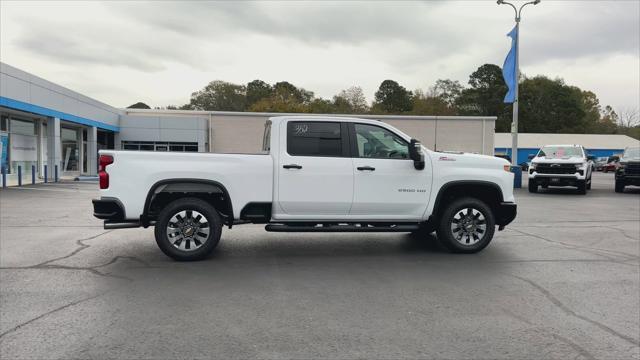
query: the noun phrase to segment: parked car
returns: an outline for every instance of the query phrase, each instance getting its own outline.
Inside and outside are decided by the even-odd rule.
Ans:
[[[640,147],[630,147],[625,150],[619,163],[615,176],[615,192],[621,193],[624,192],[624,188],[629,185],[640,186]]]
[[[585,194],[591,188],[592,174],[592,170],[591,161],[587,155],[584,148],[580,145],[547,145],[542,147],[533,159],[529,168],[529,181],[528,190],[532,193],[537,193],[539,185],[546,189],[549,186],[570,186],[577,187],[579,194]]]
[[[597,157],[595,160],[595,170],[598,171],[603,171],[605,166],[607,163],[608,157]]]
[[[607,163],[604,167],[603,170],[605,173],[610,172],[615,172],[618,167],[619,162],[620,160],[619,156],[613,155],[615,156],[610,156],[607,161]]]
[[[271,118],[265,125],[263,154],[224,154],[100,150],[100,198],[93,200],[94,216],[105,220],[105,229],[154,226],[156,242],[165,254],[177,260],[199,260],[210,254],[219,242],[223,225],[232,226],[247,223],[266,224],[265,231],[288,232],[412,232],[419,235],[436,231],[441,242],[453,252],[474,253],[486,247],[492,240],[496,225],[500,231],[516,217],[516,207],[513,191],[514,177],[506,160],[484,155],[436,152],[427,149],[394,127],[378,121],[353,118],[292,116]]]

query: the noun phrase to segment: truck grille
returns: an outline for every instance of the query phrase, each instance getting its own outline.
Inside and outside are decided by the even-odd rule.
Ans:
[[[627,164],[626,168],[625,169],[625,174],[630,175],[640,175],[640,163],[636,163],[632,164]]]
[[[574,164],[538,164],[536,167],[536,171],[541,174],[572,174],[576,173],[576,168]]]

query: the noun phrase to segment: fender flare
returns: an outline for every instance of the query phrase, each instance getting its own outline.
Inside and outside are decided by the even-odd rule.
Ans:
[[[445,192],[450,188],[454,186],[484,186],[492,188],[496,190],[499,195],[498,203],[502,203],[504,199],[504,196],[500,187],[495,183],[489,181],[477,180],[454,180],[449,182],[448,182],[441,186],[436,197],[433,208],[431,212],[433,214],[437,213],[438,209],[440,205]]]
[[[216,181],[203,179],[191,178],[177,178],[173,179],[161,180],[153,184],[148,192],[146,197],[142,215],[140,216],[141,222],[146,228],[149,224],[148,212],[155,195],[166,190],[182,192],[207,193],[222,193],[225,199],[225,203],[229,210],[226,222],[229,228],[232,227],[234,220],[233,205],[228,191],[224,185]]]

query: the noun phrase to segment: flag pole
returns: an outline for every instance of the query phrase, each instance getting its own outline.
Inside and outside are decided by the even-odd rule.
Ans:
[[[519,31],[520,19],[519,15],[516,19],[516,38],[515,61],[515,97],[513,105],[513,117],[511,130],[512,138],[512,148],[511,157],[513,166],[518,166],[518,122],[519,88],[519,78],[520,74],[519,67]]]
[[[539,4],[542,0],[536,0],[525,3],[518,9],[515,5],[503,0],[497,0],[497,4],[500,5],[505,4],[511,6],[514,10],[515,14],[516,28],[515,61],[515,95],[513,105],[513,117],[511,129],[512,139],[512,149],[511,153],[512,165],[517,166],[518,164],[518,134],[519,88],[519,78],[520,74],[519,65],[519,28],[522,11],[524,7],[531,4],[535,5]]]

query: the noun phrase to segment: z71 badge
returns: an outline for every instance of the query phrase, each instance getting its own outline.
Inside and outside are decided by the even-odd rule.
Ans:
[[[425,193],[426,191],[426,189],[404,189],[400,188],[402,189],[398,189],[399,192],[406,193]]]

